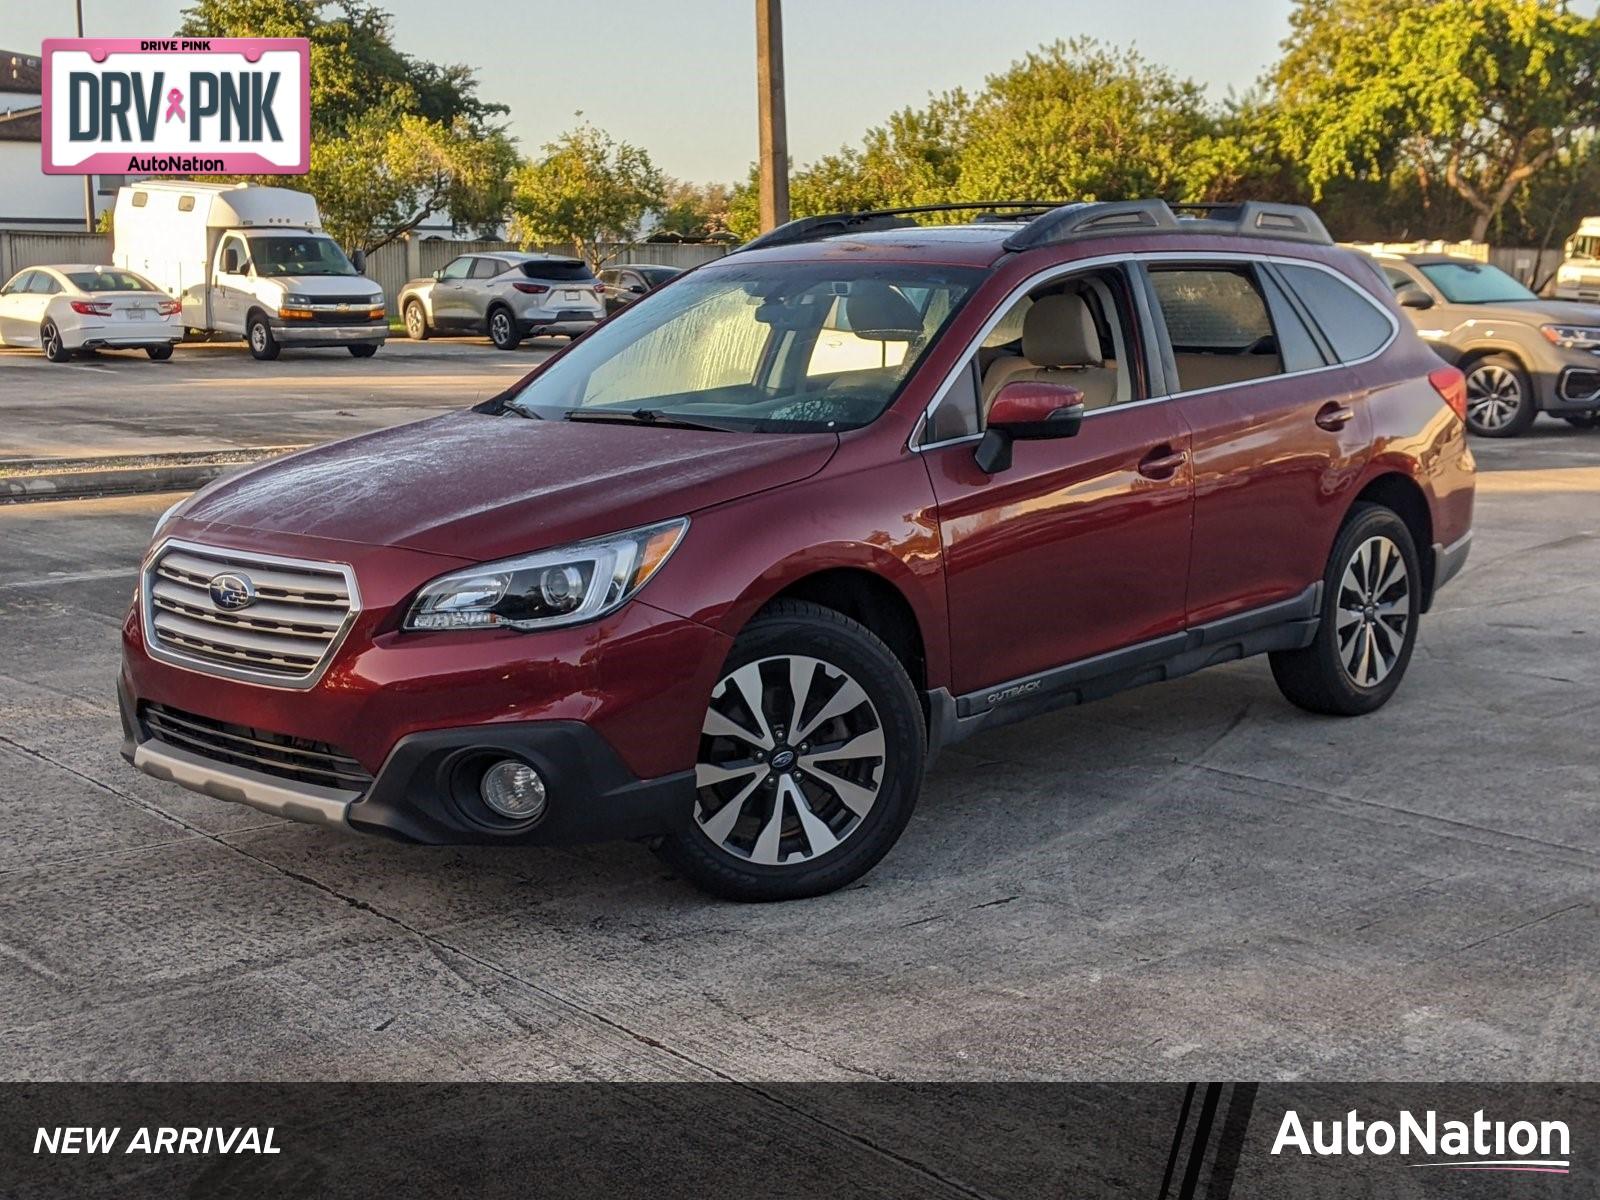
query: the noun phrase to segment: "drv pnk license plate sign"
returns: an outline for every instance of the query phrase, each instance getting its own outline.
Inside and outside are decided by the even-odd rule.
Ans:
[[[42,170],[48,174],[305,174],[309,168],[309,45],[306,39],[165,38],[161,39],[48,39],[43,42],[43,103]]]

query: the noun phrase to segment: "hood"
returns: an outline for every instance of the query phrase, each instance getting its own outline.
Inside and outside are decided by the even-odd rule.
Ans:
[[[364,298],[383,290],[378,284],[362,275],[344,276],[320,275],[286,275],[282,276],[260,276],[262,282],[279,285],[287,292],[305,295],[312,298],[359,296]]]
[[[836,434],[751,434],[532,419],[465,411],[333,443],[278,459],[220,481],[191,500],[179,514],[184,521],[405,548],[481,561],[517,554],[664,520],[808,477],[824,466],[839,445]]]
[[[1511,318],[1534,324],[1552,324],[1600,326],[1600,304],[1541,299],[1490,304],[1459,306],[1473,313],[1473,319],[1480,321]]]

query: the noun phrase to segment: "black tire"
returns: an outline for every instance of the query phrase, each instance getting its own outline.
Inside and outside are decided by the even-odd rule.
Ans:
[[[870,630],[837,612],[809,602],[779,601],[761,612],[739,636],[724,666],[723,680],[754,663],[762,685],[763,722],[776,739],[770,754],[748,746],[760,764],[748,769],[763,772],[723,843],[700,825],[714,825],[726,798],[716,787],[740,789],[745,775],[730,784],[701,787],[685,827],[662,840],[656,852],[681,875],[708,893],[739,901],[773,901],[816,896],[846,886],[876,865],[896,842],[910,819],[920,792],[927,738],[917,694],[902,664]],[[863,691],[866,700],[817,726],[809,736],[838,746],[856,738],[858,729],[881,733],[882,756],[835,756],[852,760],[845,770],[876,793],[863,814],[845,804],[846,792],[830,787],[822,770],[777,766],[787,748],[790,761],[811,742],[789,748],[781,714],[796,700],[783,659],[788,656],[815,660],[805,714],[815,723],[850,684]],[[794,846],[774,856],[801,859],[767,865],[750,860],[761,850],[759,835],[749,857],[730,847],[745,831],[780,829],[772,847]],[[713,770],[718,746],[739,745],[738,739],[722,739],[702,735],[699,771]],[[822,836],[837,840],[820,852],[811,831],[820,819],[835,825]],[[804,816],[794,800],[782,799],[786,788],[805,787]],[[709,703],[727,704],[735,689],[730,682]],[[847,774],[831,776],[843,783]]]
[[[1465,369],[1468,391],[1466,424],[1471,433],[1486,438],[1508,438],[1520,436],[1530,428],[1537,415],[1537,405],[1532,382],[1527,372],[1516,358],[1503,354],[1490,354],[1474,361]]]
[[[358,358],[369,358],[375,356],[380,346],[375,343],[350,344],[347,348],[352,356]]]
[[[53,363],[66,363],[72,358],[72,351],[65,347],[58,328],[53,321],[47,319],[40,327],[40,345],[47,360]]]
[[[1302,649],[1274,652],[1269,656],[1272,672],[1282,694],[1295,705],[1314,713],[1351,716],[1373,712],[1387,702],[1401,683],[1413,651],[1420,613],[1423,579],[1419,558],[1409,528],[1392,510],[1377,504],[1361,503],[1355,506],[1336,540],[1324,577],[1319,626],[1314,642]],[[1398,553],[1404,568],[1404,603],[1392,584],[1385,588],[1370,589],[1366,604],[1355,606],[1346,584],[1347,572],[1362,573],[1353,560],[1376,539],[1388,542]],[[1385,657],[1392,659],[1380,678],[1372,678]],[[1346,651],[1354,648],[1355,667],[1347,666]],[[1363,658],[1363,639],[1371,639],[1365,650],[1375,658]],[[1395,617],[1404,614],[1403,628],[1397,631]],[[1373,573],[1386,575],[1386,567],[1375,567]],[[1387,617],[1381,609],[1395,606]]]
[[[268,361],[278,359],[280,347],[266,319],[259,313],[252,313],[246,321],[246,337],[252,356],[259,360]]]
[[[420,301],[411,299],[406,305],[403,316],[408,339],[415,341],[425,341],[431,335],[425,311]]]
[[[145,346],[145,351],[150,359],[154,361],[167,361],[173,357],[174,349],[173,345]]]
[[[1600,427],[1600,413],[1589,412],[1581,414],[1571,415],[1563,417],[1566,422],[1576,428],[1584,430],[1592,430]]]
[[[521,344],[522,338],[515,318],[509,309],[502,306],[497,306],[489,310],[487,318],[487,329],[490,339],[496,348],[505,351],[515,350]]]

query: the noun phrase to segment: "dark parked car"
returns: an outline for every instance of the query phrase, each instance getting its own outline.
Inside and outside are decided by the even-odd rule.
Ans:
[[[1495,266],[1438,254],[1388,254],[1376,255],[1401,304],[1421,334],[1440,355],[1464,370],[1468,388],[1467,425],[1473,433],[1487,437],[1514,437],[1528,430],[1541,410],[1585,429],[1600,425],[1600,305],[1541,298]]]
[[[911,817],[928,761],[943,747],[1008,722],[1264,652],[1283,695],[1312,713],[1369,714],[1391,698],[1410,662],[1420,619],[1467,558],[1474,492],[1463,377],[1416,338],[1372,260],[1335,247],[1309,209],[1252,203],[1187,210],[1141,201],[1079,204],[965,225],[914,227],[906,214],[847,214],[792,222],[634,305],[476,408],[300,452],[219,481],[172,509],[158,524],[124,633],[120,696],[127,758],[150,776],[299,820],[429,843],[542,843],[641,838],[699,886],[744,900],[813,896],[853,881],[887,853]]]
[[[613,313],[682,274],[681,268],[649,264],[629,264],[602,270],[599,277],[606,287],[605,296],[606,312]]]
[[[427,279],[409,280],[399,295],[398,304],[409,338],[420,341],[439,333],[487,335],[498,349],[514,350],[525,337],[559,334],[574,337],[592,328],[604,317],[603,286],[582,259],[513,252],[459,255]]]

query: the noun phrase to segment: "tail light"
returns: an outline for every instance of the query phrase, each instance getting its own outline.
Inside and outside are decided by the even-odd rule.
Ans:
[[[603,295],[606,290],[606,285],[602,282],[596,281],[591,286],[597,295]]]
[[[172,316],[181,313],[181,302],[176,300],[162,300],[158,306],[158,311],[161,316]]]
[[[1467,391],[1466,378],[1460,370],[1452,366],[1446,366],[1430,372],[1428,380],[1449,408],[1461,419],[1465,422],[1467,414]]]
[[[532,295],[536,295],[548,292],[549,288],[545,285],[536,283],[524,282],[515,282],[513,285],[514,289],[521,293]]]
[[[107,316],[112,315],[113,307],[110,302],[78,301],[69,301],[72,311],[82,315]]]

